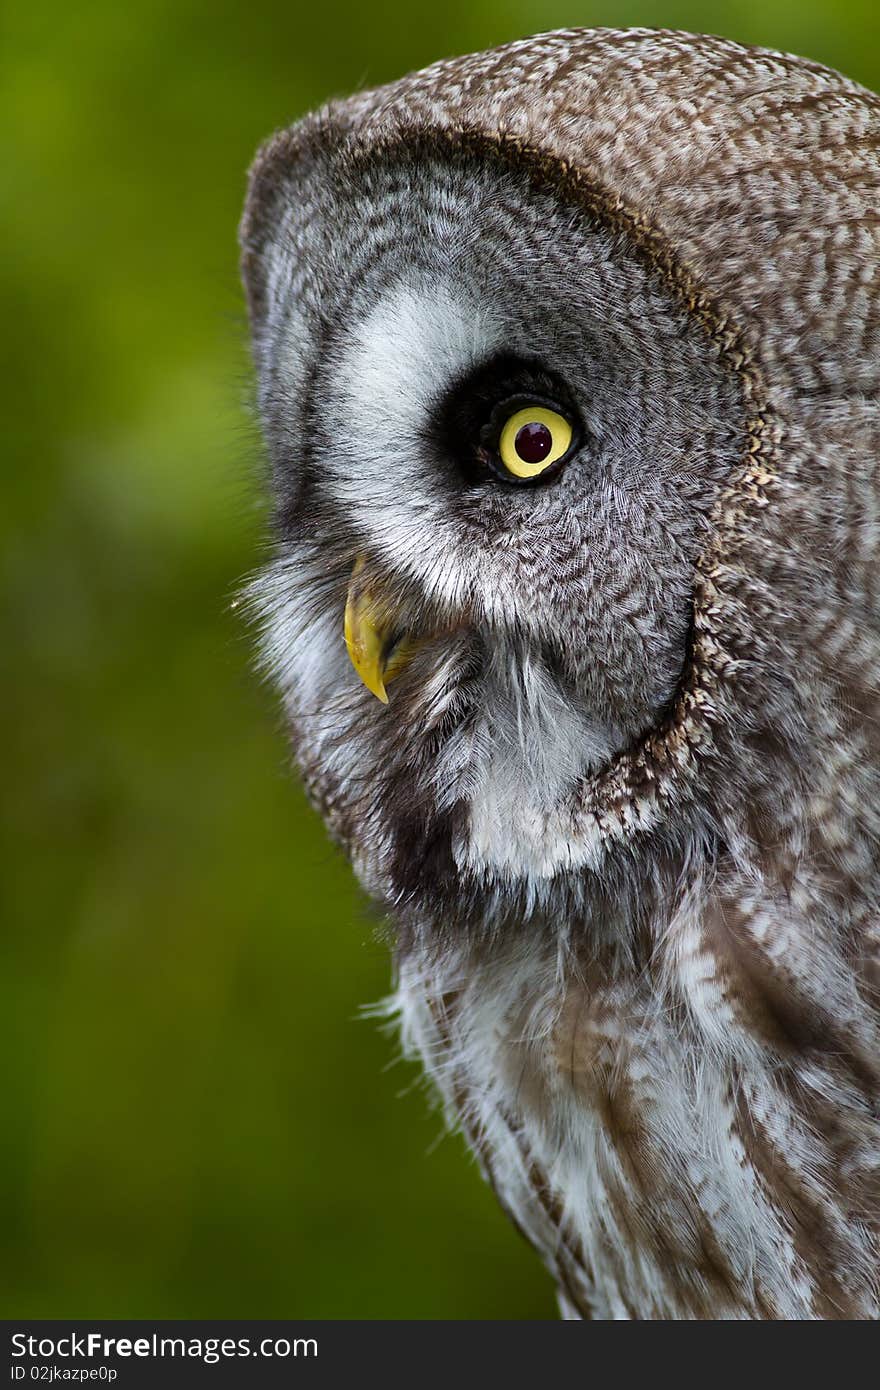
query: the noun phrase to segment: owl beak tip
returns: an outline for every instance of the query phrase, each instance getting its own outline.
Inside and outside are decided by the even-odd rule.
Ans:
[[[351,663],[363,684],[383,705],[389,704],[385,683],[387,666],[386,649],[386,634],[387,622],[383,621],[381,611],[370,591],[359,578],[363,569],[363,560],[359,559],[355,565],[349,586],[345,611],[344,632],[346,646]]]
[[[388,706],[389,698],[385,687],[382,666],[364,665],[358,665],[352,657],[352,662],[363,684],[382,704]]]
[[[349,622],[347,612],[346,623],[346,645],[351,664],[365,687],[383,704],[388,704],[388,697],[384,681],[385,664],[380,652],[375,629],[369,628],[365,631],[363,621],[353,624]],[[352,627],[356,634],[352,636]]]

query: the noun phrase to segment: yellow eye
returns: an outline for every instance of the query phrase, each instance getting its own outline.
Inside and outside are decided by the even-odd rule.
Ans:
[[[518,478],[532,478],[542,473],[566,453],[572,441],[572,426],[562,415],[544,407],[535,405],[520,409],[510,416],[502,429],[498,446],[501,460],[507,470]]]

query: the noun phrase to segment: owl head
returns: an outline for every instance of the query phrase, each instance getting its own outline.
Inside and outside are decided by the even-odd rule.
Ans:
[[[801,421],[788,406],[822,354],[800,363],[790,344],[803,315],[781,277],[813,215],[800,198],[788,199],[785,255],[766,236],[780,218],[774,130],[761,82],[820,88],[823,80],[772,55],[749,76],[759,109],[729,79],[745,49],[673,34],[574,32],[550,35],[446,65],[323,109],[267,144],[253,168],[242,236],[262,417],[273,470],[278,555],[256,587],[267,660],[283,690],[295,750],[309,790],[371,891],[396,907],[434,902],[467,914],[468,893],[520,913],[540,903],[550,887],[608,869],[609,855],[652,840],[716,842],[735,802],[751,816],[785,764],[788,789],[806,764],[803,700],[792,675],[791,603],[810,604],[817,560],[807,518],[786,538],[792,513],[767,507],[784,432],[793,455]],[[832,322],[811,327],[828,341],[821,371],[833,376],[845,354]],[[726,788],[723,813],[712,801],[712,780]]]

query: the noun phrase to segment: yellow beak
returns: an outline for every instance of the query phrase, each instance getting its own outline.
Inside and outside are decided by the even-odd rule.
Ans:
[[[381,587],[365,573],[365,558],[361,556],[356,560],[349,583],[344,622],[345,643],[353,666],[366,688],[384,704],[389,703],[385,685],[407,665],[416,645],[402,630],[399,619]]]

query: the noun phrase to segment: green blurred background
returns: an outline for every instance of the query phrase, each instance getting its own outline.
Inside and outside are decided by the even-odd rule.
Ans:
[[[0,266],[3,317],[2,684],[2,1009],[3,1124],[0,1139],[2,1316],[539,1317],[556,1315],[548,1278],[500,1214],[458,1139],[449,1139],[394,1042],[358,1012],[387,991],[390,970],[363,901],[290,776],[275,703],[250,672],[250,640],[229,601],[264,549],[258,441],[247,414],[249,371],[235,238],[247,164],[259,140],[330,95],[386,80],[438,58],[567,24],[701,28],[809,55],[880,86],[880,20],[875,0],[742,0],[719,4],[459,0],[418,11],[410,4],[110,0],[7,4],[0,23],[0,194],[8,236]]]

